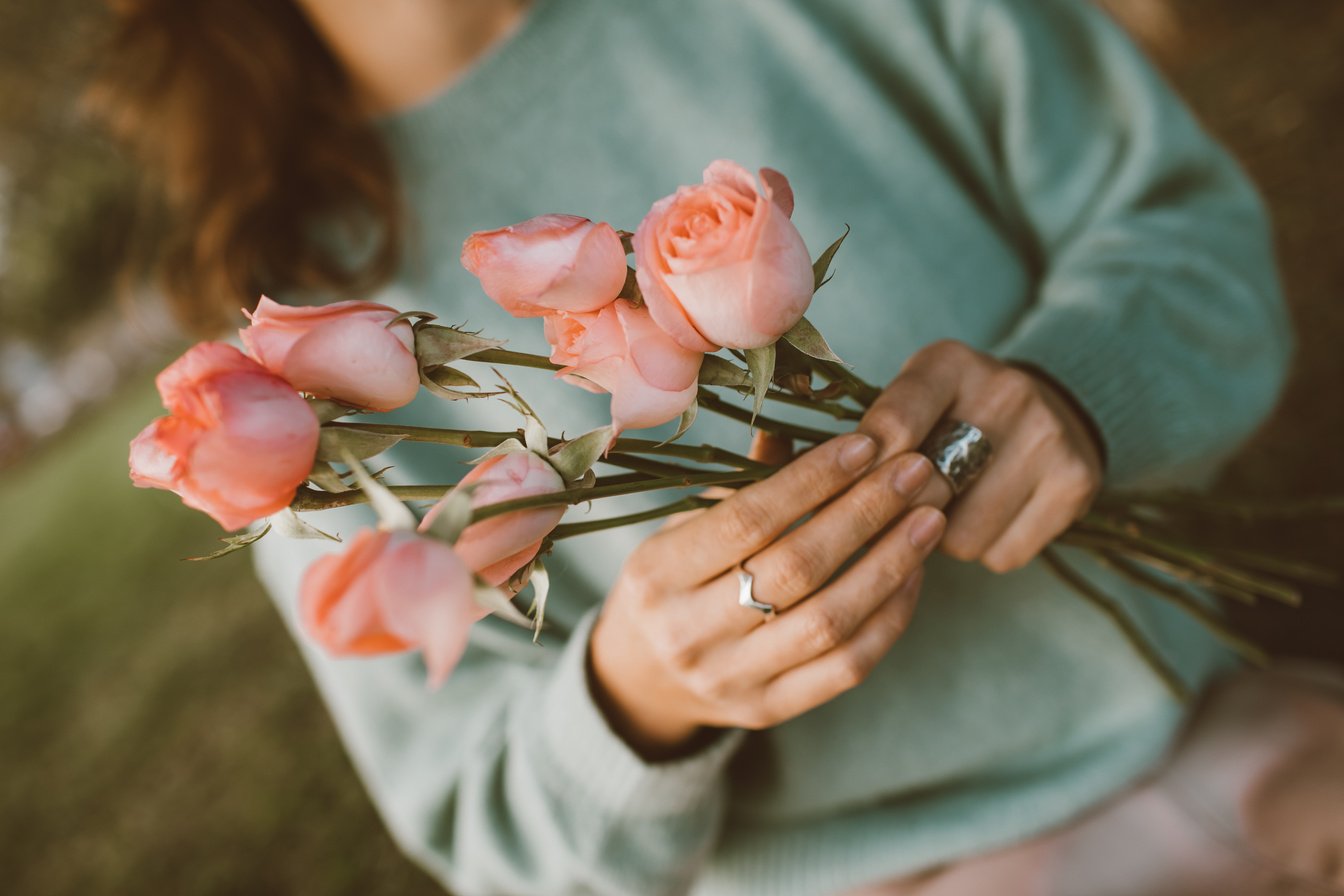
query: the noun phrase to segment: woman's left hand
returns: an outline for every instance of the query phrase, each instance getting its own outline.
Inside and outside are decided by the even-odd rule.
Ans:
[[[865,414],[858,428],[879,440],[883,457],[918,448],[935,425],[945,418],[961,419],[983,430],[994,451],[982,473],[948,508],[948,524],[940,547],[955,559],[980,562],[994,573],[1021,568],[1088,510],[1103,478],[1102,452],[1090,423],[1052,381],[954,341],[939,341],[915,353]]]

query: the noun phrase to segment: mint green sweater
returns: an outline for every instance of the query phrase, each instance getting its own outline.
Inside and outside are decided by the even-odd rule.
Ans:
[[[483,328],[525,350],[545,350],[536,321],[513,321],[485,299],[457,259],[465,235],[547,212],[574,212],[632,229],[650,204],[722,157],[786,172],[798,198],[794,219],[815,254],[848,224],[854,229],[809,316],[869,380],[885,381],[916,348],[946,337],[1041,366],[1069,388],[1095,419],[1108,445],[1110,485],[1201,483],[1269,409],[1282,379],[1290,344],[1261,206],[1236,165],[1206,137],[1126,38],[1083,0],[693,0],[676,3],[542,0],[516,34],[448,91],[382,124],[399,165],[414,226],[403,273],[378,299]],[[494,619],[479,624],[464,662],[440,691],[428,692],[417,655],[333,661],[296,635],[369,792],[402,848],[458,894],[829,894],[1019,840],[1069,820],[1142,775],[1161,755],[1183,715],[1107,620],[1035,565],[1002,577],[940,557],[930,561],[914,625],[862,686],[774,730],[725,733],[698,755],[670,764],[645,764],[612,733],[590,696],[585,669],[588,630],[623,559],[648,529],[625,529],[565,542],[549,561],[555,584],[542,646]],[[1091,567],[1088,573],[1119,596],[1190,683],[1199,684],[1227,663],[1225,655],[1182,617]],[[574,433],[605,422],[604,398],[521,372],[515,379],[553,429]],[[290,621],[300,573],[325,546],[268,537],[257,546],[259,573]],[[519,420],[493,403],[452,404],[426,396],[400,414],[405,421],[511,429]],[[441,448],[397,447],[393,481],[452,481],[465,469]],[[743,446],[743,428],[703,414],[689,440]],[[358,510],[336,510],[314,520],[349,537],[367,518]],[[589,512],[604,516],[632,506],[604,504]]]

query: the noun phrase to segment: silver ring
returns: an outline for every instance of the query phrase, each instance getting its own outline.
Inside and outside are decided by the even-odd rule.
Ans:
[[[964,421],[946,420],[934,428],[919,450],[930,459],[935,467],[949,483],[955,496],[961,494],[981,472],[992,455],[991,443],[980,429]]]
[[[739,591],[738,602],[740,606],[759,611],[768,619],[773,617],[776,613],[774,605],[756,600],[753,595],[752,589],[754,577],[739,564],[737,571],[739,582]]]

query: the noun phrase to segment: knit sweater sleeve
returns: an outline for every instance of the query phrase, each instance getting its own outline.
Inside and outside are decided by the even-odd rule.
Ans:
[[[566,638],[551,632],[547,647],[534,646],[528,633],[492,618],[476,624],[466,656],[441,688],[430,691],[418,655],[333,659],[314,647],[300,631],[293,631],[364,783],[398,846],[456,894],[598,894],[616,896],[684,893],[714,844],[724,803],[724,769],[743,733],[728,732],[694,756],[664,764],[647,764],[611,731],[589,693],[586,671],[588,633],[596,613],[589,612]],[[255,546],[259,576],[295,630],[294,601],[303,569],[326,547],[316,542],[265,538]],[[322,524],[353,532],[356,517],[334,518],[324,513]]]
[[[952,4],[954,43],[1003,179],[997,189],[1040,272],[1033,306],[992,350],[1001,357],[1035,364],[1064,385],[1093,416],[1108,448],[1111,484],[1167,482],[1229,454],[1270,409],[1284,380],[1292,339],[1281,299],[1265,214],[1252,187],[1229,155],[1212,141],[1123,32],[1087,0],[968,0]]]

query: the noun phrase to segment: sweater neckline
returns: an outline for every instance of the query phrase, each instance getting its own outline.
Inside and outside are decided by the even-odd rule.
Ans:
[[[464,72],[422,100],[374,119],[374,125],[391,137],[429,132],[440,138],[453,136],[455,112],[470,108],[471,131],[458,137],[474,143],[544,102],[550,89],[563,81],[568,66],[582,53],[595,30],[588,21],[591,11],[589,0],[533,0],[532,6],[511,33],[500,39]]]

